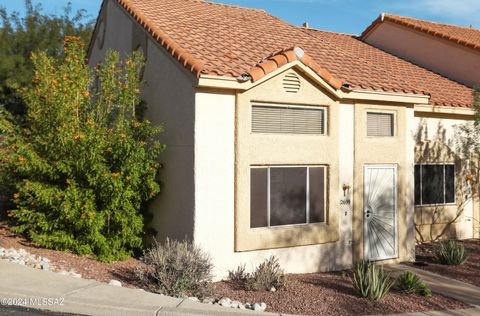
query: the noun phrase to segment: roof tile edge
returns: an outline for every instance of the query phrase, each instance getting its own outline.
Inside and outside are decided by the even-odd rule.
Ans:
[[[380,24],[385,21],[389,21],[409,28],[418,31],[451,41],[478,51],[480,51],[480,45],[466,41],[462,39],[439,32],[427,27],[416,25],[414,23],[410,23],[406,21],[401,20],[390,14],[383,13],[376,19],[364,30],[360,36],[360,39],[365,40],[374,29]]]
[[[294,48],[285,49],[277,52],[267,57],[261,62],[256,65],[249,71],[247,73],[251,78],[252,82],[255,82],[264,77],[270,73],[291,62],[298,60],[310,68],[326,82],[334,88],[338,90],[342,87],[343,83],[342,81],[334,77],[327,69],[323,68],[317,63],[299,47],[292,47]]]
[[[165,33],[154,23],[150,21],[147,17],[137,10],[130,0],[116,0],[118,4],[122,7],[159,43],[176,59],[186,68],[198,77],[204,69],[204,62],[197,59],[187,51],[184,49]]]

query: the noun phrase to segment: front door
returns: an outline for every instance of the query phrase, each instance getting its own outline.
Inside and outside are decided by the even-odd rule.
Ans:
[[[397,248],[398,237],[397,220],[397,184],[396,180],[397,176],[397,169],[396,165],[366,165],[364,168],[364,260],[375,261],[398,257]]]

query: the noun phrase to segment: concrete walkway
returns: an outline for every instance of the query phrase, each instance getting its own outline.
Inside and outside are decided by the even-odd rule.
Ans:
[[[86,280],[58,274],[53,272],[34,269],[0,260],[0,303],[8,306],[8,299],[35,299],[50,298],[52,302],[57,303],[61,301],[62,305],[54,304],[41,304],[37,301],[30,300],[25,307],[67,313],[94,315],[140,315],[156,316],[161,315],[258,315],[267,316],[280,314],[258,312],[227,308],[219,306],[197,303],[187,299],[178,299],[146,292],[136,289],[131,289],[113,286],[91,280]]]
[[[386,270],[395,273],[400,273],[404,271],[410,271],[415,273],[420,276],[433,292],[448,296],[468,304],[475,306],[480,306],[480,288],[476,286],[452,279],[441,276],[437,274],[413,267],[399,264],[400,265],[390,265],[385,267]],[[476,315],[480,315],[479,311]]]

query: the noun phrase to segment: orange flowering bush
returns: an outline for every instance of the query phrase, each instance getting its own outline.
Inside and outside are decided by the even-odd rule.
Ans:
[[[0,113],[0,136],[3,140],[0,149],[0,182],[8,187],[2,189],[12,192],[12,204],[17,206],[8,213],[15,231],[23,233],[41,246],[97,256],[102,262],[126,258],[142,246],[144,219],[141,211],[147,202],[160,192],[156,177],[160,166],[156,160],[163,146],[155,139],[161,128],[141,119],[137,112],[140,101],[139,90],[141,83],[139,79],[140,70],[143,66],[143,57],[135,52],[125,61],[120,61],[118,53],[108,52],[104,61],[93,71],[87,65],[83,46],[77,38],[66,38],[63,62],[58,63],[43,53],[33,54],[32,59],[35,69],[35,78],[33,86],[24,92],[23,97],[27,106],[27,113],[21,127],[4,112]]]

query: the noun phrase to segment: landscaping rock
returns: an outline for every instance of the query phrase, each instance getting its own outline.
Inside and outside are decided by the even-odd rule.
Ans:
[[[244,305],[239,301],[235,301],[237,300],[231,302],[231,308],[236,308],[234,309],[239,308],[241,308],[239,307]]]
[[[200,300],[196,297],[188,297],[188,299],[194,302],[200,302]]]
[[[253,306],[253,310],[255,311],[264,312],[266,308],[266,304],[262,302],[263,303],[255,303]]]
[[[8,260],[8,261],[13,263],[27,266],[33,268],[46,270],[50,269],[49,259],[34,255],[29,253],[23,248],[19,249],[10,248],[6,249],[0,247],[0,259]]]
[[[218,305],[225,307],[231,307],[231,303],[232,303],[231,299],[227,298],[223,298],[218,301]]]
[[[209,304],[214,304],[215,302],[215,298],[211,297],[206,297],[208,298],[204,298],[202,301],[202,303]]]
[[[115,286],[122,287],[122,283],[120,281],[112,279],[109,283],[109,285]]]
[[[272,292],[276,292],[276,288],[273,286],[272,286],[269,291]]]

